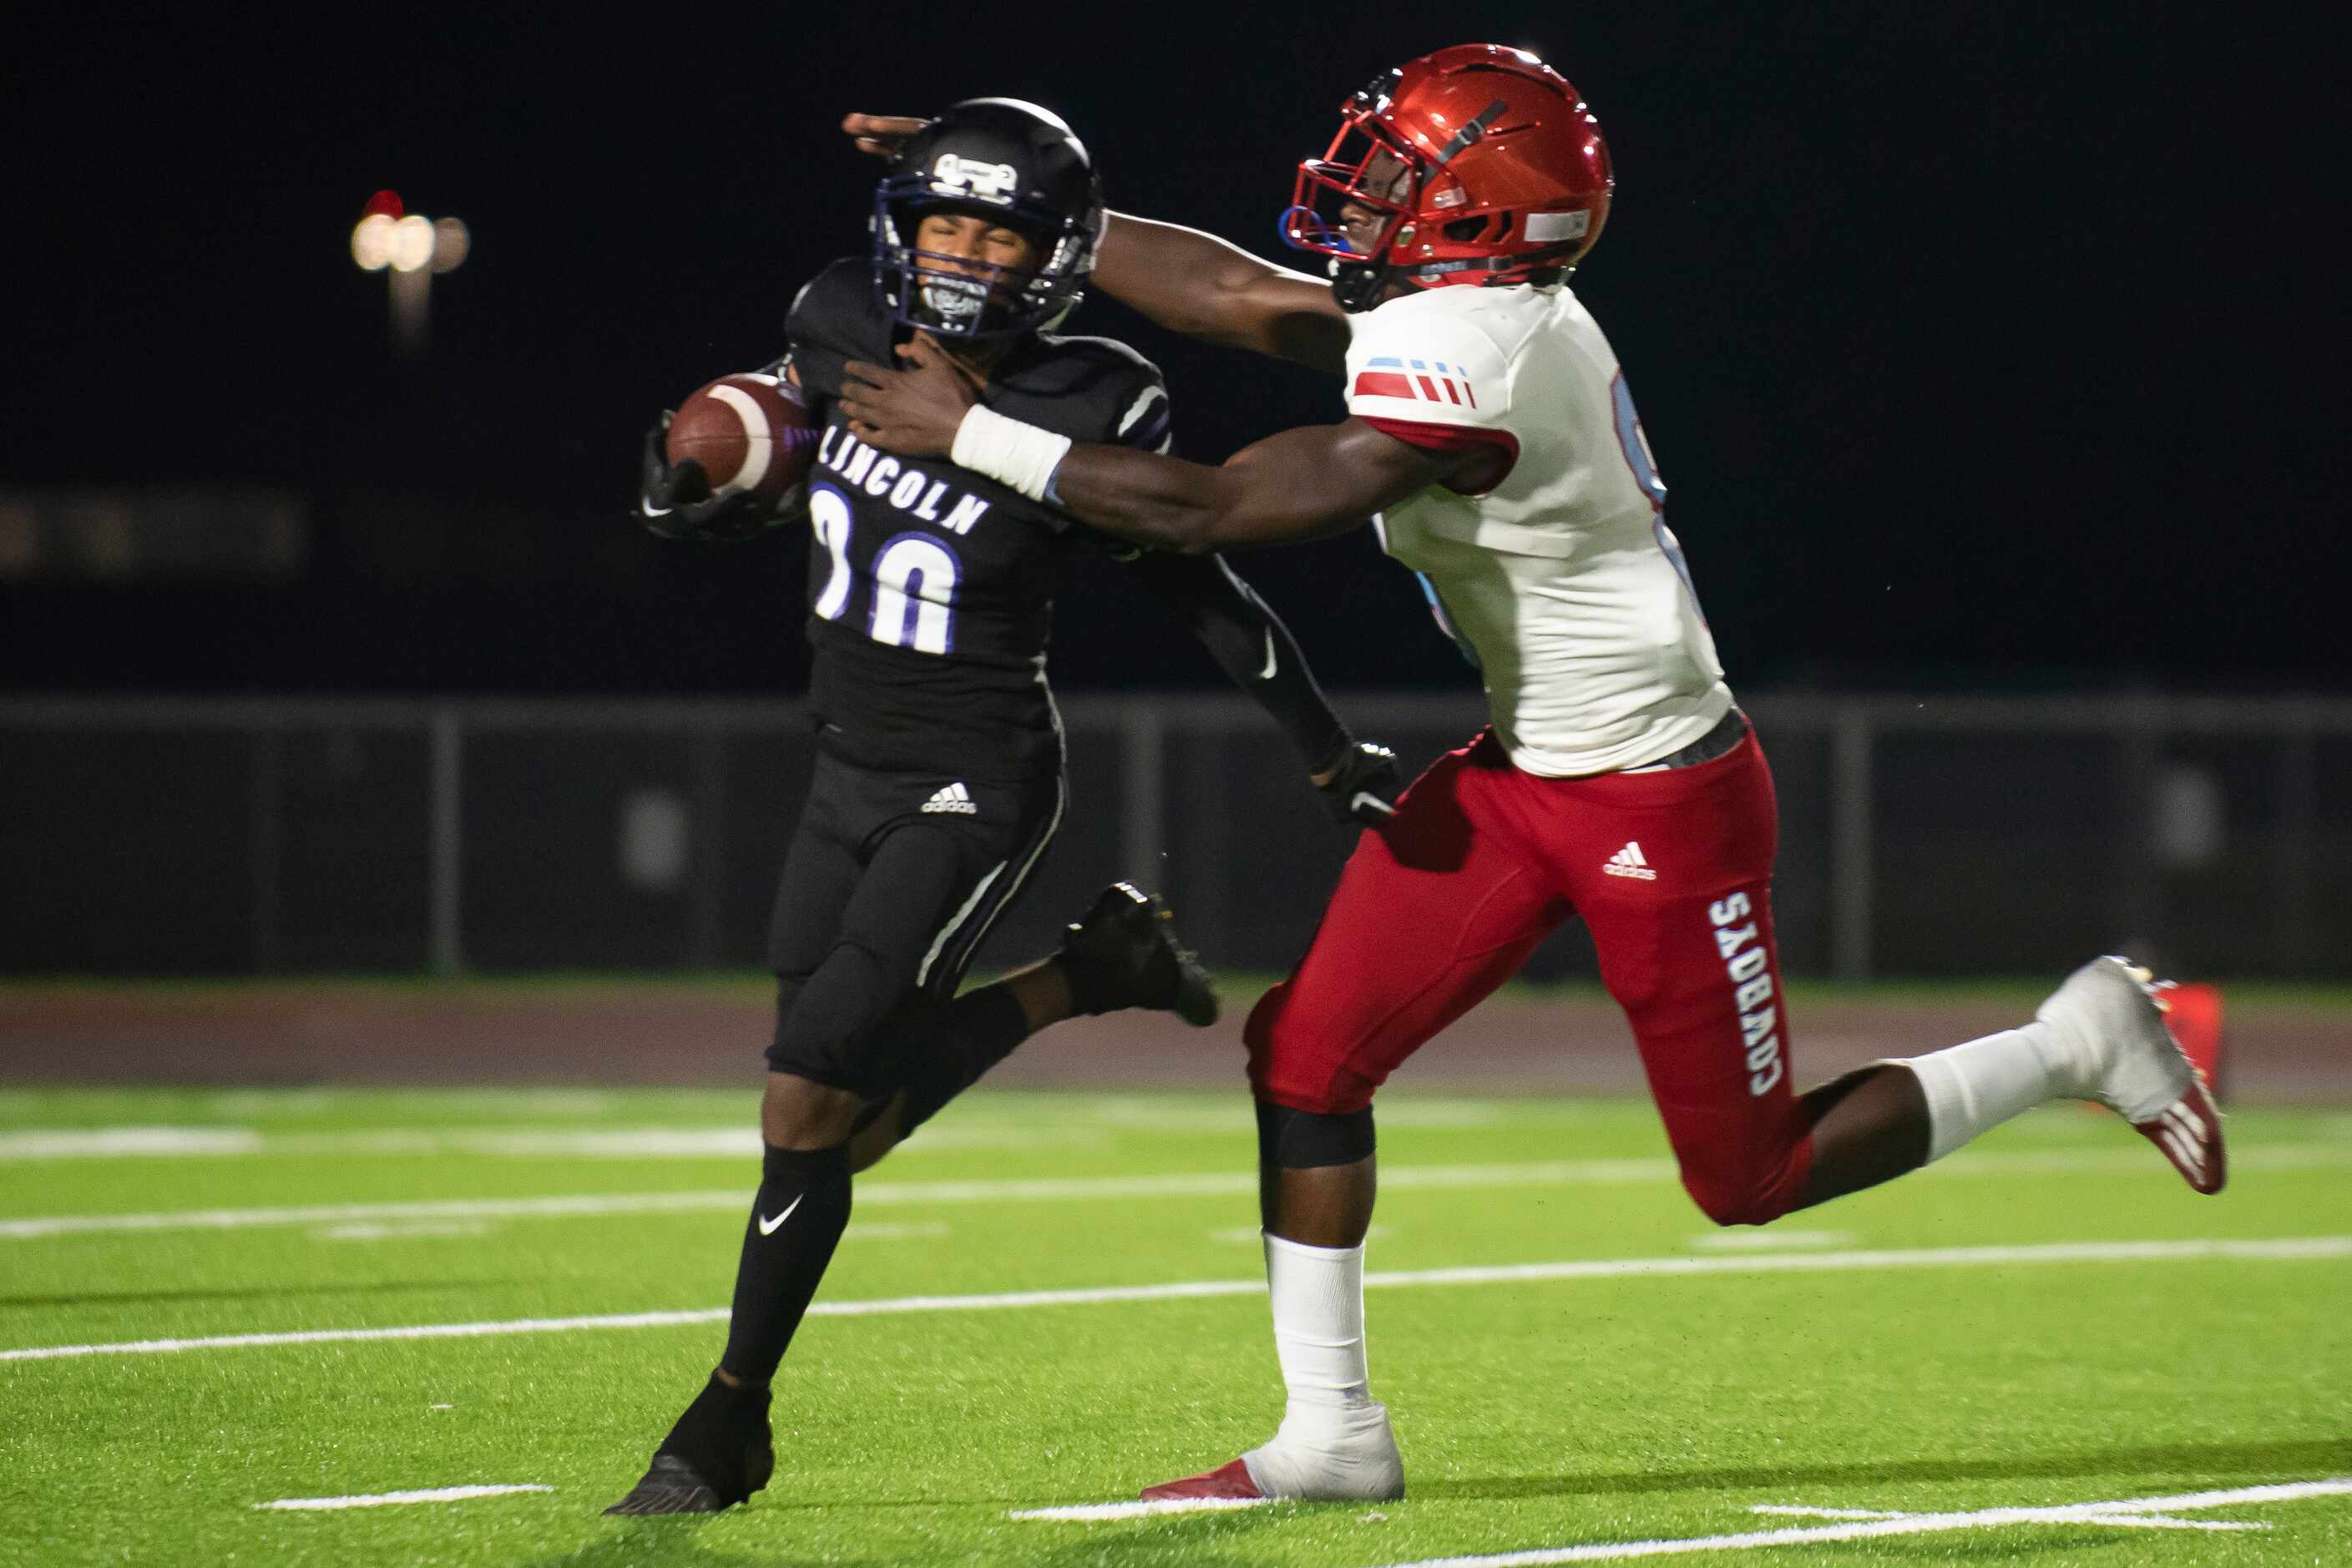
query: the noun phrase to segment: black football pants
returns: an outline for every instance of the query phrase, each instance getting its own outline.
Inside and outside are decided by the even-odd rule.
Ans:
[[[915,775],[862,768],[820,752],[808,799],[785,858],[771,928],[770,960],[779,982],[777,1023],[767,1058],[769,1068],[874,1100],[888,1095],[930,1044],[928,1019],[950,997],[992,926],[1024,887],[1058,826],[1066,796],[1058,773],[1013,784],[961,780],[950,773]]]

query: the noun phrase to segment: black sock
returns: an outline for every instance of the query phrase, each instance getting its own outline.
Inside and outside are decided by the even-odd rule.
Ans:
[[[771,1146],[765,1149],[762,1183],[746,1228],[733,1300],[729,1339],[720,1364],[732,1375],[750,1384],[770,1381],[812,1300],[847,1222],[851,1207],[851,1183],[845,1145],[816,1151],[788,1151]]]
[[[911,1065],[903,1085],[900,1137],[912,1132],[1025,1040],[1031,1033],[1022,1006],[1006,985],[991,985],[964,994],[939,1011],[934,1027],[926,1031],[936,1043]]]

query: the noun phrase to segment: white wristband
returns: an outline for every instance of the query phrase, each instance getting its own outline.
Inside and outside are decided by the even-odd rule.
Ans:
[[[998,414],[976,404],[962,416],[950,455],[955,464],[999,481],[1034,500],[1044,500],[1055,471],[1074,443],[1070,438]]]

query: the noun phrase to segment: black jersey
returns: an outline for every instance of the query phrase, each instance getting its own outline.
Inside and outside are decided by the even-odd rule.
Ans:
[[[809,483],[811,702],[831,749],[869,766],[1013,780],[1059,765],[1060,737],[1044,673],[1054,599],[1072,551],[1099,538],[1058,510],[943,458],[907,461],[870,447],[850,434],[837,401],[846,361],[894,363],[894,325],[875,301],[870,260],[859,257],[835,262],[803,289],[787,320],[791,360],[822,429]],[[1037,334],[1022,340],[992,372],[981,401],[991,409],[1083,442],[1118,442],[1159,450],[1167,443],[1170,407],[1160,374],[1150,361],[1111,339]]]

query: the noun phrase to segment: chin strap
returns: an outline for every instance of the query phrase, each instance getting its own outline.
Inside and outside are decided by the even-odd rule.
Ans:
[[[1334,298],[1343,310],[1351,313],[1360,313],[1371,309],[1380,302],[1379,297],[1389,278],[1390,268],[1374,263],[1334,258],[1329,266]]]
[[[1392,279],[1423,284],[1467,272],[1509,273],[1555,270],[1564,276],[1574,269],[1567,259],[1578,247],[1572,243],[1515,255],[1459,258],[1409,266],[1381,265],[1334,258],[1330,268],[1334,297],[1346,311],[1360,312],[1375,307],[1383,286]],[[1484,281],[1516,283],[1530,279],[1495,277]]]
[[[1565,271],[1579,245],[1570,242],[1515,255],[1452,259],[1392,268],[1399,276],[1418,280],[1447,277],[1467,271],[1505,272],[1557,268]]]

